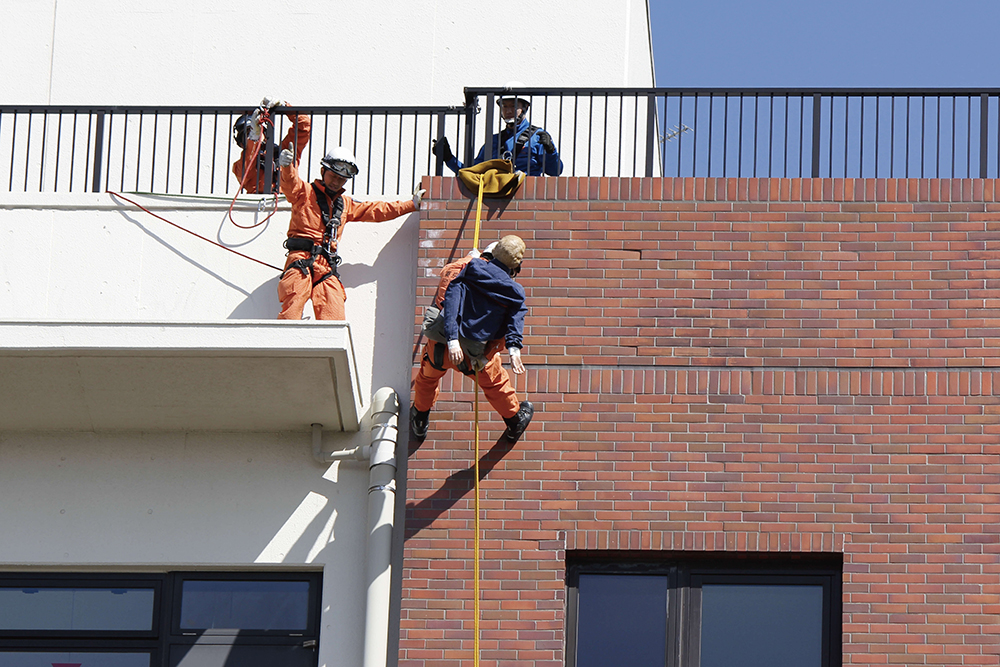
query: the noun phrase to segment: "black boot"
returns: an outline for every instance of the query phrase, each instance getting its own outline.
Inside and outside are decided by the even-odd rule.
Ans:
[[[423,442],[427,435],[429,423],[429,411],[418,411],[415,406],[411,406],[410,413],[410,434],[411,438],[419,442]]]
[[[507,426],[503,436],[511,443],[516,443],[528,426],[533,416],[533,405],[527,401],[522,401],[517,414],[509,418],[503,418]]]

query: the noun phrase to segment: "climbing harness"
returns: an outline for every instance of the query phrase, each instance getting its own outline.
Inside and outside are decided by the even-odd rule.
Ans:
[[[503,151],[499,157],[510,162],[514,163],[526,144],[527,145],[533,135],[538,132],[541,128],[529,124],[529,126],[518,135],[515,140],[513,153],[509,150]],[[499,139],[498,141],[498,151],[499,149]]]
[[[230,248],[189,230],[151,211],[145,207],[119,193],[108,190],[107,194],[125,201],[133,205],[148,214],[179,229],[196,237],[237,255],[244,258],[275,270],[281,270],[280,268],[244,254]]]
[[[338,195],[331,208],[328,196],[322,188],[313,183],[311,183],[321,215],[324,227],[322,243],[316,243],[311,239],[304,237],[288,237],[282,245],[290,252],[309,252],[310,256],[290,263],[282,273],[282,278],[290,270],[300,270],[305,278],[313,274],[313,269],[317,256],[325,259],[331,271],[316,279],[314,275],[312,283],[314,287],[333,276],[339,277],[338,267],[343,261],[331,244],[336,241],[344,208],[343,198]]]

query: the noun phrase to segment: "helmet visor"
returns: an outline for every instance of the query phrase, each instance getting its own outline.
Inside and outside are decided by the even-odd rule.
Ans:
[[[332,160],[330,161],[324,161],[323,166],[332,171],[339,176],[350,179],[354,177],[359,172],[355,164],[341,160]]]

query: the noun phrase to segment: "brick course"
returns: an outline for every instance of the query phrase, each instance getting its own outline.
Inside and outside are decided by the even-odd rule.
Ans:
[[[521,277],[529,298],[524,360],[530,371],[517,387],[537,408],[527,435],[512,448],[497,440],[504,426],[481,396],[483,600],[482,665],[563,665],[566,550],[788,552],[843,553],[843,652],[845,665],[999,665],[1000,655],[1000,339],[1000,190],[991,179],[645,179],[529,178],[512,201],[485,207],[481,246],[508,232],[522,235],[529,247]],[[399,665],[469,665],[472,657],[472,382],[452,373],[444,379],[427,441],[409,458]],[[421,223],[417,284],[419,310],[430,301],[441,265],[470,249],[476,211],[454,178],[433,178]]]

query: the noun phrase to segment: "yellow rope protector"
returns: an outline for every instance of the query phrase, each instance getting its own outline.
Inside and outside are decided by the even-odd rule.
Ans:
[[[484,182],[481,178],[479,182],[478,200],[477,205],[476,220],[474,234],[474,239],[473,248],[478,251],[479,245],[479,237],[484,189]]]

